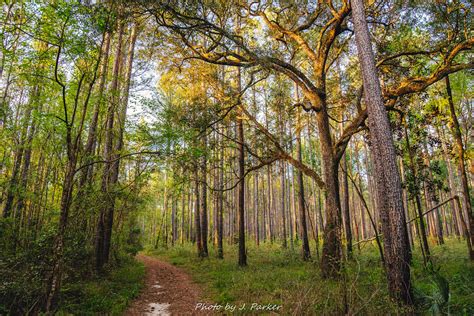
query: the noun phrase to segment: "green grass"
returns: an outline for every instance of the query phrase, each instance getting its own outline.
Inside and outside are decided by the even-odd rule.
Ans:
[[[366,245],[360,252],[356,249],[354,260],[345,265],[342,279],[338,281],[321,279],[317,260],[305,262],[300,259],[298,245],[294,251],[282,249],[278,244],[248,245],[248,267],[242,268],[237,266],[237,247],[225,244],[225,260],[217,259],[215,250],[210,247],[210,257],[206,259],[199,259],[192,244],[166,249],[152,249],[147,252],[186,270],[204,291],[205,301],[224,305],[228,303],[237,305],[257,303],[262,304],[282,304],[281,314],[331,314],[345,314],[379,315],[405,312],[389,299],[385,277],[374,245]],[[455,240],[448,240],[445,246],[433,246],[433,260],[435,269],[440,268],[438,273],[448,281],[450,289],[449,304],[436,303],[438,288],[432,274],[425,269],[418,254],[415,250],[412,273],[417,303],[416,310],[423,314],[430,314],[438,307],[444,312],[450,311],[454,315],[474,315],[474,265],[468,261],[465,244]]]
[[[133,298],[137,297],[143,285],[145,270],[143,264],[133,259],[127,259],[118,266],[102,277],[73,284],[69,283],[64,285],[61,291],[61,298],[59,315],[66,315],[70,314],[79,315],[121,315]]]

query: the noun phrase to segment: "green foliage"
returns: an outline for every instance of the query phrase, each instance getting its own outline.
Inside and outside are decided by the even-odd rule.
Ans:
[[[11,245],[15,245],[14,239],[10,238],[14,234],[9,232],[14,229],[10,223],[2,219],[0,222],[1,229],[0,234],[0,238],[3,242],[8,241],[0,249],[2,256],[0,256],[0,298],[0,314],[26,314],[31,311],[35,311],[41,302],[43,287],[43,283],[51,265],[51,252],[54,236],[54,230],[46,228],[35,240],[30,242],[27,248],[15,250]]]
[[[413,274],[415,290],[414,292],[420,308],[435,315],[447,314],[460,315],[469,315],[474,313],[474,266],[469,260],[466,255],[466,248],[465,243],[452,239],[448,239],[444,245],[432,247],[432,256],[433,264],[424,269],[421,258],[415,256]]]
[[[142,249],[139,229],[132,227],[128,230],[117,231],[114,237],[115,250],[107,269],[105,276],[98,277],[93,269],[94,263],[94,252],[93,243],[89,240],[85,231],[71,229],[66,236],[64,255],[64,267],[63,290],[59,304],[61,310],[76,314],[91,314],[102,313],[110,311],[114,314],[119,314],[126,306],[130,299],[136,296],[140,288],[144,274],[144,268],[131,257]],[[35,312],[40,308],[44,298],[44,285],[47,279],[52,263],[52,247],[56,232],[53,225],[49,225],[42,230],[38,236],[30,236],[29,240],[15,241],[14,227],[11,219],[0,219],[0,272],[0,314],[26,314],[30,312]],[[17,245],[16,249],[11,247]]]
[[[120,266],[110,271],[105,276],[85,281],[80,281],[64,285],[61,292],[61,299],[60,308],[57,314],[94,315],[100,314],[115,315],[121,315],[126,308],[128,304],[133,298],[137,297],[143,285],[143,281],[145,270],[143,264],[131,258],[124,258]]]

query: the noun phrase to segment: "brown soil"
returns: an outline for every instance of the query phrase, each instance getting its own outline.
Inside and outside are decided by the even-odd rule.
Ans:
[[[197,314],[195,310],[196,305],[199,301],[200,291],[198,287],[185,272],[174,266],[154,258],[138,254],[137,259],[145,265],[146,270],[145,285],[143,290],[139,297],[130,305],[125,314],[130,316],[147,315],[193,315]],[[159,312],[161,304],[169,304],[169,306],[164,305],[165,311]],[[158,307],[150,307],[154,303],[158,303]]]

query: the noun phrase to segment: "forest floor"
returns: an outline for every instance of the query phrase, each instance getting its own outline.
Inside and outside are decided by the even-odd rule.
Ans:
[[[154,258],[140,254],[136,258],[144,264],[146,271],[144,288],[138,298],[133,301],[125,313],[125,315],[133,316],[144,315],[188,315],[195,314],[195,308],[202,293],[199,288],[184,271],[170,264]]]
[[[249,310],[254,303],[263,306],[276,305],[282,308],[277,311],[266,311],[266,314],[300,315],[341,314],[373,315],[414,313],[429,314],[439,311],[456,315],[474,315],[474,264],[469,263],[465,242],[449,238],[442,247],[431,243],[432,248],[433,266],[425,267],[417,246],[413,255],[412,271],[413,289],[416,302],[414,310],[402,310],[390,301],[385,277],[376,246],[368,243],[354,250],[354,259],[344,265],[342,280],[337,281],[324,279],[320,276],[318,256],[314,253],[315,245],[311,245],[313,259],[306,262],[300,259],[300,244],[295,242],[294,249],[283,249],[279,243],[263,243],[258,246],[250,242],[247,249],[248,259],[248,267],[242,268],[237,266],[237,246],[225,244],[224,259],[217,259],[214,247],[210,246],[209,258],[198,260],[194,244],[187,244],[168,248],[148,249],[147,254],[178,267],[187,272],[203,291],[201,298],[210,305],[222,305],[223,310],[229,306],[236,308],[234,314],[261,314],[261,312]]]

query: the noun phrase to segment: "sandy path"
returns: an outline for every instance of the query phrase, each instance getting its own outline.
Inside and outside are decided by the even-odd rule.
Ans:
[[[130,316],[147,315],[196,315],[195,306],[199,301],[200,291],[197,285],[193,283],[189,276],[177,267],[154,258],[138,254],[137,259],[145,264],[146,270],[145,285],[143,290],[139,297],[130,305],[125,314]]]

